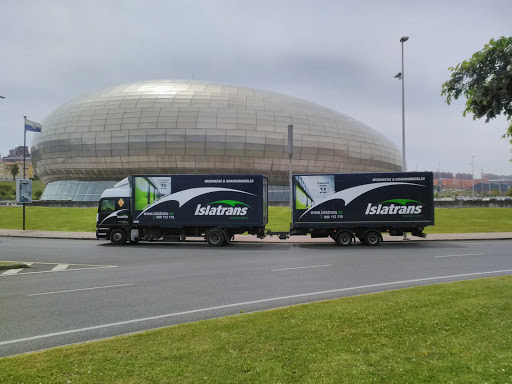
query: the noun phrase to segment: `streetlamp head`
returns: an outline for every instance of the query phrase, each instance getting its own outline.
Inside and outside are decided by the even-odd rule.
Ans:
[[[396,78],[400,80],[402,79],[402,73],[400,72],[393,77]]]
[[[409,38],[408,36],[404,36],[402,37],[401,37],[400,41],[401,43],[406,42]]]

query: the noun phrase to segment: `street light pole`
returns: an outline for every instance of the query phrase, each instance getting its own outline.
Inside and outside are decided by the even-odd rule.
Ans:
[[[400,40],[401,44],[402,56],[402,70],[401,74],[402,90],[402,172],[406,172],[407,168],[406,167],[405,142],[405,90],[404,83],[405,79],[404,68],[404,43],[410,38],[404,35]]]
[[[407,36],[402,36],[400,40],[401,44],[402,56],[402,71],[394,77],[402,81],[402,172],[406,172],[407,168],[406,167],[405,142],[405,102],[404,71],[404,43],[410,38]],[[403,239],[407,241],[407,234],[405,231],[403,234]]]

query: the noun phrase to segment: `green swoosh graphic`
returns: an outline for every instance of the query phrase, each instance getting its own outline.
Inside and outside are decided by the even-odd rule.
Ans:
[[[222,201],[217,201],[209,203],[210,204],[214,204],[218,203],[221,204],[221,203],[229,205],[233,207],[238,204],[246,206],[250,208],[251,208],[250,206],[242,202],[233,200],[220,200]]]
[[[420,202],[415,200],[407,199],[394,199],[390,200],[384,201],[378,204],[389,203],[395,203],[406,206],[405,205],[410,202],[417,203],[422,205],[424,204]]]

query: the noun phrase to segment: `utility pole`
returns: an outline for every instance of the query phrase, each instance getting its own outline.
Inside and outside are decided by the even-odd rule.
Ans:
[[[472,163],[471,161],[472,169],[472,198],[474,198],[475,197],[474,192],[474,160],[476,156],[472,156]]]

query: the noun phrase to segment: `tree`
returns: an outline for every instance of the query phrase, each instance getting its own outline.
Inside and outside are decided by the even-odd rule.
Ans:
[[[473,120],[485,117],[487,122],[499,115],[505,116],[511,123],[503,137],[512,138],[512,37],[502,37],[497,40],[491,39],[489,43],[485,45],[483,49],[473,54],[471,58],[449,69],[452,73],[451,78],[442,85],[442,96],[446,96],[446,101],[448,105],[463,95],[467,100],[463,116],[469,113],[473,114]]]
[[[10,169],[10,171],[12,175],[14,180],[16,179],[16,175],[17,175],[19,171],[19,167],[18,164],[14,164]]]

